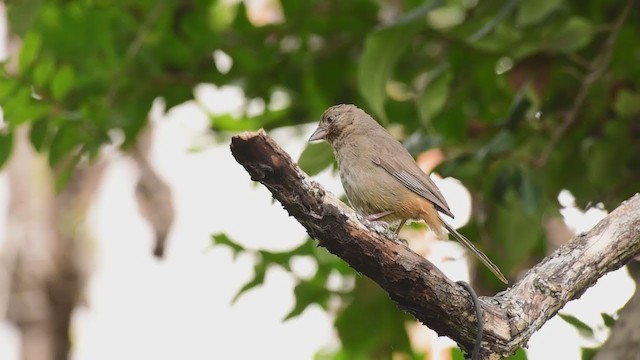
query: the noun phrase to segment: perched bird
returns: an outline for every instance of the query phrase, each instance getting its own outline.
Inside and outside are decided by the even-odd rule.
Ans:
[[[354,209],[371,220],[381,220],[387,222],[401,221],[396,230],[396,235],[408,219],[422,219],[440,238],[445,237],[444,229],[469,249],[503,282],[507,283],[506,278],[492,262],[466,238],[441,219],[439,212],[453,218],[450,208],[439,189],[426,173],[421,170],[407,150],[368,114],[354,105],[343,104],[330,107],[323,114],[318,127],[308,141],[324,139],[331,145],[337,160],[342,184],[349,200]]]

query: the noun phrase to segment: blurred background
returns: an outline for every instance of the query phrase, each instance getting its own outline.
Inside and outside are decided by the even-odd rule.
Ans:
[[[398,309],[381,289],[309,239],[302,227],[271,199],[269,191],[253,182],[228,151],[231,135],[264,127],[312,177],[336,195],[343,195],[329,145],[305,143],[326,107],[339,103],[353,103],[369,112],[408,148],[425,171],[431,171],[456,215],[453,225],[478,245],[513,281],[575,234],[586,231],[640,188],[640,10],[634,1],[575,0],[441,1],[395,0],[190,0],[174,1],[20,0],[0,5],[0,54],[3,59],[0,83],[0,164],[0,359],[329,359],[462,359],[462,354],[450,340],[441,338]],[[547,323],[513,359],[623,359],[639,352],[640,332],[626,320],[640,317],[637,262],[607,275]],[[490,272],[469,259],[458,243],[437,240],[418,222],[401,232],[411,248],[430,259],[454,280],[469,280],[481,295],[492,295],[505,289]]]

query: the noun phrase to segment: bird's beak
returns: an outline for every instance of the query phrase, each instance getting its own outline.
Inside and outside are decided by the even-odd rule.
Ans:
[[[324,139],[327,134],[327,130],[326,129],[319,126],[311,136],[308,141],[310,142],[312,141]]]

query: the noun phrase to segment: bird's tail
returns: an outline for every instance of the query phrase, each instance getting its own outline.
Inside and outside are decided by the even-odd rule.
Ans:
[[[442,222],[444,226],[450,234],[477,256],[481,262],[495,274],[500,280],[506,284],[508,284],[508,281],[496,265],[483,253],[478,249],[465,237],[443,220]]]

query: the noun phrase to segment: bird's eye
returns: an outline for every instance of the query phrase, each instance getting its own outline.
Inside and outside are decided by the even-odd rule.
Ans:
[[[335,120],[335,116],[333,115],[329,115],[327,118],[327,122],[330,123],[331,123]]]

